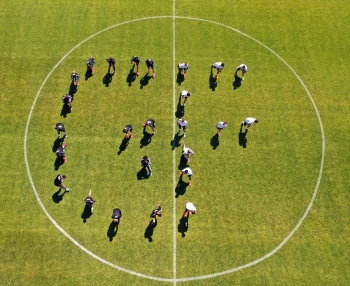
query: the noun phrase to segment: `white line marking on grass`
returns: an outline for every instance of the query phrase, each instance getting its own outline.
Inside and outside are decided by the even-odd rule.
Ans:
[[[174,191],[176,187],[176,148],[174,148],[176,143],[174,139],[173,161],[173,188],[172,192],[173,200],[173,273],[174,285],[176,285],[177,267],[176,269],[177,257],[177,247],[176,234],[177,236],[176,227],[177,223],[176,212],[176,198],[174,194]],[[173,29],[173,122],[173,135],[176,131],[176,122],[175,109],[176,101],[175,103],[176,91],[176,71],[175,73],[176,65],[176,20],[175,16],[176,0],[173,0],[173,21],[172,19]]]
[[[321,117],[315,102],[306,86],[298,75],[288,63],[284,60],[274,51],[256,39],[240,31],[226,25],[213,21],[198,18],[175,16],[175,0],[173,1],[173,16],[155,16],[131,20],[111,26],[100,31],[87,38],[78,44],[67,53],[53,68],[45,78],[35,97],[29,113],[26,125],[24,139],[24,156],[28,177],[37,200],[46,215],[58,230],[62,232],[65,236],[84,252],[101,262],[114,268],[129,274],[148,279],[164,282],[172,282],[175,286],[177,282],[182,282],[205,279],[212,278],[245,269],[255,265],[270,257],[283,247],[299,228],[304,221],[312,207],[318,192],[322,176],[325,154],[325,135]],[[311,199],[305,212],[300,219],[297,224],[285,239],[273,250],[260,258],[241,266],[224,271],[206,275],[183,278],[176,278],[176,199],[173,200],[173,222],[174,220],[173,235],[174,238],[173,245],[174,256],[173,261],[174,268],[173,273],[174,278],[164,278],[147,275],[126,269],[107,261],[93,253],[83,246],[67,233],[51,216],[42,202],[37,191],[31,174],[28,160],[27,145],[28,132],[32,115],[37,101],[41,92],[47,81],[56,69],[70,53],[87,41],[100,34],[113,28],[135,22],[162,18],[170,18],[173,22],[173,81],[173,110],[175,115],[175,50],[175,19],[182,19],[206,22],[227,28],[252,40],[264,47],[284,63],[292,72],[303,86],[311,101],[315,110],[319,122],[322,138],[322,155],[318,179]],[[176,167],[176,153],[174,149],[173,161],[174,171]],[[175,170],[173,176],[173,184],[176,185]],[[175,124],[173,128],[175,135]]]

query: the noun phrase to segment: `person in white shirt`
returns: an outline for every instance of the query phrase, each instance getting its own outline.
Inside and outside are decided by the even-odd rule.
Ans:
[[[183,151],[182,155],[186,158],[187,162],[190,162],[190,157],[194,155],[194,151],[192,149],[188,148],[187,148],[185,144],[183,144],[183,148],[182,152]]]
[[[179,131],[178,129],[177,135],[179,135],[182,128],[183,130],[183,137],[186,137],[186,132],[188,124],[188,123],[184,118],[180,118],[179,120],[178,118],[178,125]]]
[[[186,73],[189,67],[189,65],[186,61],[185,63],[178,63],[179,72],[182,74],[183,74],[184,78],[186,75]]]
[[[217,69],[217,73],[215,77],[217,79],[220,72],[222,72],[222,71],[224,67],[224,63],[222,62],[217,62],[212,64],[212,69],[213,67]]]
[[[186,104],[186,102],[189,96],[190,98],[191,94],[191,93],[186,90],[183,90],[180,94],[180,96],[184,98],[183,106],[187,105]]]
[[[190,216],[191,214],[195,214],[196,212],[196,207],[192,204],[194,203],[189,202],[187,204],[186,202],[185,212],[183,213],[183,217],[186,218]]]
[[[248,70],[247,66],[244,64],[242,64],[238,66],[236,72],[237,73],[240,69],[242,72],[242,80],[244,80],[244,76],[245,74]]]
[[[191,186],[192,184],[192,170],[188,167],[186,168],[185,168],[180,172],[180,176],[181,178],[183,174],[186,174],[188,177],[188,185]]]
[[[252,124],[257,123],[258,123],[258,120],[254,118],[247,118],[243,121],[242,122],[241,126],[245,126],[246,128],[246,132],[245,130],[246,134],[249,130],[249,128]]]
[[[217,131],[218,129],[217,136],[220,136],[220,132],[225,128],[227,127],[227,121],[220,121],[222,122],[218,122],[217,126],[216,124]]]

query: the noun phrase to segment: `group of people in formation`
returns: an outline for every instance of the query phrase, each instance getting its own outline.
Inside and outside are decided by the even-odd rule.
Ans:
[[[58,147],[56,151],[56,159],[60,165],[67,161],[65,150],[68,144],[63,144]],[[141,158],[140,163],[142,168],[147,169],[149,178],[153,175],[150,158],[146,155]],[[66,192],[71,190],[64,185],[63,181],[67,176],[63,174],[57,174],[53,184]],[[177,136],[183,131],[183,137],[186,137],[188,122],[183,118],[179,118],[177,122],[178,127]],[[187,202],[185,208],[182,218],[187,218],[192,214],[196,214],[196,208],[192,202]],[[151,223],[156,223],[157,217],[162,217],[162,206],[158,203],[156,208],[150,213]],[[148,75],[152,72],[151,78],[155,78],[155,65],[153,59],[147,58],[145,61],[148,71]],[[182,149],[182,154],[185,158],[187,163],[190,163],[190,158],[194,155],[194,151],[183,144]],[[63,133],[63,139],[68,136],[65,126],[61,123],[57,123],[55,127],[59,139]],[[94,71],[95,61],[92,55],[86,62],[86,74],[92,74]],[[84,201],[86,206],[92,213],[95,201],[92,197],[92,191],[90,190],[88,195]],[[216,69],[215,79],[218,79],[219,75],[223,70],[226,65],[222,62],[214,62],[211,67]],[[154,119],[150,118],[143,124],[144,132],[148,126],[152,130],[152,134],[156,136],[156,127]],[[119,224],[120,220],[122,216],[122,212],[119,208],[115,208],[112,213],[111,217],[114,223]],[[180,177],[184,175],[188,175],[188,186],[192,186],[192,170],[189,166],[181,170]],[[112,56],[106,59],[108,66],[108,74],[113,68],[113,75],[116,75],[116,61]],[[259,121],[254,118],[250,117],[241,122],[241,129],[244,125],[246,128],[245,132],[247,133],[251,125]],[[185,79],[189,66],[188,62],[178,63],[179,72]],[[62,98],[63,104],[69,106],[70,113],[73,109],[72,104],[73,97],[69,94],[65,94]],[[133,137],[133,130],[132,125],[128,124],[123,128],[124,136],[128,139]],[[141,59],[137,56],[133,56],[130,61],[136,68],[136,76],[139,76],[139,66]],[[80,76],[74,69],[71,75],[71,80],[77,89],[79,85]],[[185,106],[192,93],[184,89],[180,94],[183,99],[182,105]],[[227,121],[221,121],[216,124],[218,138],[221,134],[222,130],[227,127]],[[243,81],[244,76],[248,70],[246,64],[241,64],[236,68],[236,72],[241,71]]]

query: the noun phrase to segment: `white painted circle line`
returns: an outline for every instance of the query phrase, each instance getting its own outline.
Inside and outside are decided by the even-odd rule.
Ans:
[[[203,19],[190,17],[178,16],[172,15],[174,16],[157,16],[141,18],[128,21],[111,26],[100,31],[92,35],[81,42],[71,49],[53,68],[47,75],[39,89],[35,97],[29,113],[26,125],[24,139],[24,156],[28,177],[35,195],[41,207],[46,215],[55,226],[60,231],[79,248],[89,255],[103,263],[126,273],[143,278],[164,282],[173,282],[175,286],[176,282],[182,282],[205,279],[212,278],[248,268],[259,263],[273,255],[284,246],[299,228],[304,221],[312,207],[318,192],[322,176],[325,154],[325,135],[321,117],[315,102],[306,86],[293,68],[274,51],[256,39],[242,32],[231,27],[214,21]],[[272,53],[288,67],[296,77],[304,88],[312,103],[316,113],[320,126],[322,141],[322,155],[319,173],[316,185],[312,197],[306,210],[296,225],[286,238],[273,250],[260,258],[246,264],[224,271],[206,275],[183,278],[162,278],[143,274],[123,268],[108,261],[107,261],[88,250],[67,233],[51,216],[43,204],[36,189],[30,170],[28,161],[27,144],[28,132],[31,119],[35,106],[41,92],[47,81],[55,70],[61,64],[63,60],[77,48],[90,39],[106,31],[119,26],[135,22],[163,18],[169,18],[173,19],[173,25],[175,25],[175,19],[182,19],[206,22],[224,27],[236,32],[254,41],[265,48]],[[174,262],[176,268],[176,259],[175,257]],[[176,251],[176,245],[174,245],[174,251]],[[176,275],[176,269],[172,272]],[[173,36],[175,41],[175,30]],[[173,57],[175,57],[175,52],[173,52]],[[174,154],[173,160],[176,159]],[[176,223],[176,215],[174,223]],[[173,101],[175,98],[173,94]],[[174,41],[173,48],[175,45]]]

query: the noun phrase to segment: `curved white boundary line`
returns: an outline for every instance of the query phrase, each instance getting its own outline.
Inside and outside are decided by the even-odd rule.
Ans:
[[[273,255],[282,248],[300,227],[311,209],[314,201],[317,195],[322,176],[325,153],[325,136],[322,121],[317,107],[308,89],[301,79],[291,66],[274,51],[256,39],[242,32],[231,27],[214,21],[197,18],[180,16],[176,16],[157,16],[141,18],[128,21],[111,26],[100,31],[92,35],[81,42],[71,49],[53,68],[46,77],[39,89],[32,104],[28,117],[25,130],[24,143],[24,156],[28,177],[37,200],[46,215],[55,226],[70,240],[78,247],[86,253],[103,263],[117,269],[125,272],[129,274],[148,279],[165,282],[183,282],[211,278],[227,274],[250,267],[259,263]],[[93,253],[79,243],[64,230],[51,216],[43,204],[36,189],[29,167],[27,149],[27,141],[30,122],[36,103],[41,92],[47,81],[56,69],[70,53],[87,41],[96,36],[106,31],[119,26],[135,22],[153,19],[161,19],[159,18],[184,19],[206,22],[224,27],[236,32],[254,41],[264,47],[272,53],[288,67],[296,77],[304,88],[308,95],[313,105],[319,122],[322,138],[322,155],[319,174],[313,194],[309,204],[304,214],[290,233],[277,247],[267,254],[258,259],[244,265],[224,271],[206,275],[183,278],[174,278],[172,279],[150,276],[126,269],[107,261]]]

